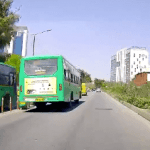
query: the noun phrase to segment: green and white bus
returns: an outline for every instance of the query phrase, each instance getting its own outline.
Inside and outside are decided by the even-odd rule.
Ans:
[[[62,56],[34,56],[30,57],[26,57],[21,59],[19,78],[19,97],[20,107],[24,106],[27,103],[33,102],[38,108],[42,108],[43,107],[48,103],[55,103],[68,102],[69,106],[71,106],[72,99],[73,100],[77,102],[78,102],[81,97],[81,89],[80,72],[72,65]]]
[[[12,107],[16,107],[17,105],[17,96],[16,79],[16,69],[13,67],[9,65],[3,64],[5,63],[0,63],[0,108],[2,105],[2,98],[4,98],[3,106],[4,110],[6,107],[6,109],[10,109],[10,96],[11,98],[11,103]]]

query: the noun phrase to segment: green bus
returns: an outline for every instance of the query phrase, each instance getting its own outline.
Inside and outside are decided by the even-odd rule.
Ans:
[[[17,104],[17,96],[16,79],[16,69],[13,67],[9,65],[3,64],[5,63],[0,63],[0,107],[2,107],[2,98],[4,98],[3,108],[10,109],[10,96],[11,98],[12,109],[13,107],[15,108]]]
[[[58,56],[38,56],[26,57],[21,59],[19,78],[19,99],[20,107],[22,107],[28,103],[33,102],[37,108],[41,108],[45,106],[47,102],[48,103],[57,103],[58,104],[66,102],[71,106],[72,101],[78,102],[81,97],[82,93],[81,92],[81,87],[80,72],[72,65],[62,56]]]

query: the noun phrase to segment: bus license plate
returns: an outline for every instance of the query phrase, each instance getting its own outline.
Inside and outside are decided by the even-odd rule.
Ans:
[[[44,98],[37,98],[36,101],[39,102],[40,101],[44,101]]]

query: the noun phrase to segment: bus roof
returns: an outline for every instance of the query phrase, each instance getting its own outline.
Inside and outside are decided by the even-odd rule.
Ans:
[[[10,65],[6,64],[2,62],[0,62],[0,64],[10,67],[16,69],[16,68]]]
[[[33,59],[46,58],[57,58],[62,57],[63,59],[63,56],[61,55],[38,55],[40,56],[36,55],[38,56],[30,56],[22,58],[22,59],[26,60]]]

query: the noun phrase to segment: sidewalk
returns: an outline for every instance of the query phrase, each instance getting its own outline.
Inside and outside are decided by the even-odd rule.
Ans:
[[[12,115],[10,114],[22,113],[26,111],[30,110],[36,107],[37,106],[31,105],[29,109],[12,109],[12,111],[8,111],[1,113],[0,114],[0,118],[1,118],[5,116]]]
[[[117,99],[113,97],[109,94],[103,91],[103,93],[104,93],[109,96],[115,100],[116,100],[124,105],[135,112],[149,121],[150,121],[150,110],[148,109],[142,109],[130,104],[131,103],[128,103],[124,101],[120,101]]]
[[[24,112],[24,110],[14,109],[12,111],[8,111],[1,113],[0,114],[0,118],[5,117],[3,116],[7,116],[13,114],[20,113]]]

